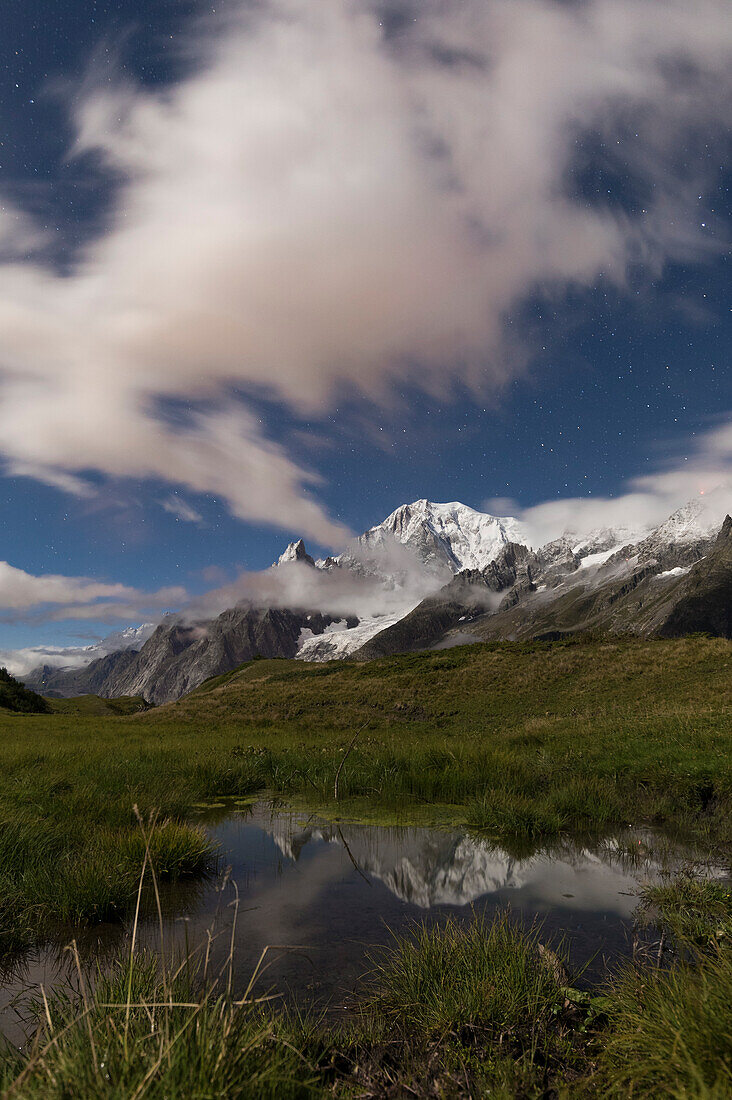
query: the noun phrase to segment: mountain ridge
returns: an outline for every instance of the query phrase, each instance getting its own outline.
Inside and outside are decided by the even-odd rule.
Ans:
[[[437,504],[423,499],[400,507],[349,545],[339,557],[313,560],[302,539],[291,542],[269,572],[276,583],[279,570],[293,570],[296,578],[312,576],[333,576],[342,601],[353,591],[354,613],[297,606],[254,606],[247,603],[223,610],[217,617],[191,622],[173,614],[160,623],[138,651],[128,648],[101,657],[83,669],[35,669],[24,682],[49,694],[140,695],[153,704],[176,699],[208,678],[226,672],[253,657],[296,657],[318,661],[346,658],[362,661],[397,652],[495,638],[530,638],[586,631],[648,634],[703,629],[731,636],[732,542],[729,517],[720,525],[709,518],[709,502],[692,500],[634,542],[617,545],[626,528],[597,528],[581,536],[572,531],[542,545],[532,545],[527,527],[511,517],[495,517],[456,502]],[[391,597],[388,610],[357,614],[359,585],[379,582]],[[414,576],[428,578],[432,594],[414,600]]]

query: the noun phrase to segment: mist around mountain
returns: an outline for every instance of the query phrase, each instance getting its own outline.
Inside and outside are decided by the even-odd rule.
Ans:
[[[290,544],[269,571],[244,577],[242,584],[218,590],[185,615],[169,615],[155,627],[131,628],[119,635],[128,645],[105,651],[81,667],[63,668],[41,665],[23,676],[32,689],[57,697],[91,693],[105,697],[142,696],[153,705],[173,701],[205,681],[257,656],[322,661],[345,658],[367,660],[392,653],[497,639],[551,638],[581,632],[669,636],[699,631],[732,637],[732,521],[724,511],[729,502],[721,491],[709,498],[692,500],[652,530],[601,527],[588,532],[570,531],[540,546],[521,520],[484,514],[457,502],[440,505],[423,499],[401,507],[350,544],[339,556],[315,560],[301,539]]]
[[[50,676],[57,670],[69,671],[84,668],[99,658],[126,650],[139,650],[155,629],[156,624],[151,621],[135,626],[130,626],[113,632],[102,639],[85,646],[34,646],[8,651],[0,651],[0,663],[6,664],[15,675],[25,679],[38,678],[42,675]]]

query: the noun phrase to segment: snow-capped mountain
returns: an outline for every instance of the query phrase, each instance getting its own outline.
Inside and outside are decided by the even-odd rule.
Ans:
[[[435,503],[423,499],[399,507],[381,523],[368,530],[356,540],[357,547],[369,554],[385,550],[391,542],[395,541],[413,550],[423,564],[429,567],[447,567],[453,574],[465,569],[482,569],[495,559],[504,547],[510,542],[527,544],[529,536],[527,531],[519,521],[511,517],[498,517],[477,511],[459,502]]]
[[[302,538],[288,544],[287,548],[279,557],[274,567],[281,566],[293,562],[301,561],[314,567],[315,563],[313,559],[307,552]]]
[[[581,632],[674,636],[699,630],[732,637],[732,520],[723,518],[732,508],[727,491],[690,501],[652,531],[637,533],[621,528],[568,532],[544,546],[535,546],[520,520],[481,513],[457,502],[438,504],[422,500],[403,506],[354,541],[339,557],[314,562],[301,539],[290,544],[267,574],[266,597],[259,603],[249,600],[195,624],[175,616],[162,622],[145,641],[152,625],[129,628],[95,646],[54,655],[54,668],[44,663],[23,677],[29,686],[62,696],[91,692],[110,696],[138,694],[157,704],[178,698],[208,677],[224,673],[255,656],[290,657],[319,662],[351,656],[362,661],[392,653],[495,639],[550,638]]]
[[[54,669],[74,669],[83,668],[98,659],[118,651],[139,650],[156,629],[156,623],[145,623],[137,626],[131,626],[111,633],[99,641],[86,646],[56,647],[30,647],[6,652],[0,651],[0,664],[4,665],[14,676],[27,677],[32,670],[36,670],[41,666]]]
[[[657,551],[662,552],[673,546],[683,546],[698,543],[710,538],[718,531],[725,514],[725,503],[729,506],[732,502],[725,500],[720,489],[708,495],[694,498],[677,510],[664,522],[651,531],[639,545],[647,552]]]

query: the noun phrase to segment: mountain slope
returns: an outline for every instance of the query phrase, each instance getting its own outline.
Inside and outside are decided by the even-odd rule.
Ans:
[[[521,547],[511,569],[496,574],[495,566],[487,571],[458,574],[439,594],[423,601],[397,624],[373,637],[354,657],[361,661],[398,652],[488,639],[530,639],[588,631],[650,635],[704,631],[726,637],[731,636],[732,568],[730,561],[730,521],[728,516],[716,540],[693,523],[679,524],[673,516],[638,544],[613,552],[601,552],[580,560],[561,540],[535,553]],[[502,599],[490,601],[488,593],[500,592]]]
[[[106,695],[112,693],[110,689],[115,677],[120,675],[133,663],[138,651],[129,649],[123,649],[99,658],[80,668],[60,668],[48,665],[40,666],[24,678],[26,686],[50,698],[66,698],[79,695]]]
[[[105,697],[139,696],[156,705],[177,699],[209,678],[226,672],[255,657],[295,657],[303,629],[320,634],[332,620],[317,613],[297,613],[284,609],[254,609],[245,607],[228,609],[212,621],[189,624],[172,619],[161,623],[139,652],[124,651],[96,662],[87,668],[50,676],[48,692],[60,697],[91,693]]]
[[[692,632],[703,631],[722,637],[732,638],[732,518],[727,516],[724,524],[706,561],[694,567],[683,584],[683,589],[668,617],[658,628],[660,636],[678,636]]]
[[[177,699],[210,677],[221,675],[256,656],[323,661],[352,657],[362,661],[394,653],[492,639],[541,638],[580,632],[666,634],[703,631],[730,636],[730,541],[728,524],[719,534],[719,501],[693,499],[656,528],[624,546],[617,543],[624,531],[600,528],[581,536],[572,531],[540,547],[529,546],[527,533],[518,521],[480,513],[459,503],[437,504],[424,500],[404,505],[359,538],[340,557],[314,562],[301,539],[290,544],[266,576],[269,593],[283,602],[297,601],[301,608],[247,605],[230,608],[213,620],[190,622],[171,616],[160,624],[138,652],[128,649],[106,655],[80,669],[37,668],[25,681],[35,689],[60,698],[88,693],[107,697],[140,696],[155,704]],[[338,615],[302,610],[300,602],[308,592],[321,592],[320,603],[343,607]],[[351,614],[365,593],[365,613]]]

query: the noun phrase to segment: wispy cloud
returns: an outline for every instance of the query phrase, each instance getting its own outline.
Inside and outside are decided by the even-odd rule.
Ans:
[[[33,575],[3,561],[0,564],[0,619],[7,621],[58,621],[77,618],[117,621],[144,618],[149,614],[178,607],[189,599],[186,590],[180,586],[171,586],[148,592],[119,583],[108,583],[85,577],[72,577],[59,574]]]
[[[500,514],[511,514],[521,519],[528,529],[536,546],[561,536],[567,530],[581,534],[603,527],[634,531],[649,529],[661,523],[674,511],[691,499],[707,499],[712,520],[721,522],[726,512],[732,512],[732,419],[694,438],[685,440],[683,447],[675,446],[674,451],[650,473],[628,479],[623,489],[613,497],[593,496],[558,499],[523,508],[516,502],[502,498],[485,500],[484,509]]]
[[[172,493],[167,497],[159,502],[164,511],[185,522],[198,524],[203,522],[203,516],[189,503],[182,497],[176,493]]]
[[[380,4],[347,0],[241,2],[221,35],[191,37],[189,76],[165,89],[86,84],[74,108],[77,136],[73,154],[111,166],[122,181],[107,227],[60,276],[27,252],[43,237],[20,210],[7,208],[0,219],[1,452],[14,467],[77,492],[86,469],[114,477],[155,478],[224,500],[235,515],[299,531],[324,543],[339,544],[347,533],[317,502],[318,477],[294,460],[247,405],[242,393],[261,393],[318,418],[344,394],[383,403],[404,380],[442,394],[458,379],[477,389],[498,388],[522,369],[523,356],[505,342],[504,316],[530,293],[593,285],[600,276],[623,287],[629,263],[658,271],[668,259],[703,257],[711,246],[688,204],[685,170],[677,154],[688,138],[711,141],[725,124],[732,29],[725,0],[591,0],[581,4],[544,0],[402,0],[398,34],[387,29]],[[641,212],[589,204],[571,188],[577,138],[591,129],[609,144],[628,131],[627,167],[651,196]],[[183,397],[191,414],[174,420],[165,414],[166,401]],[[702,159],[693,167],[695,190],[705,184]]]

